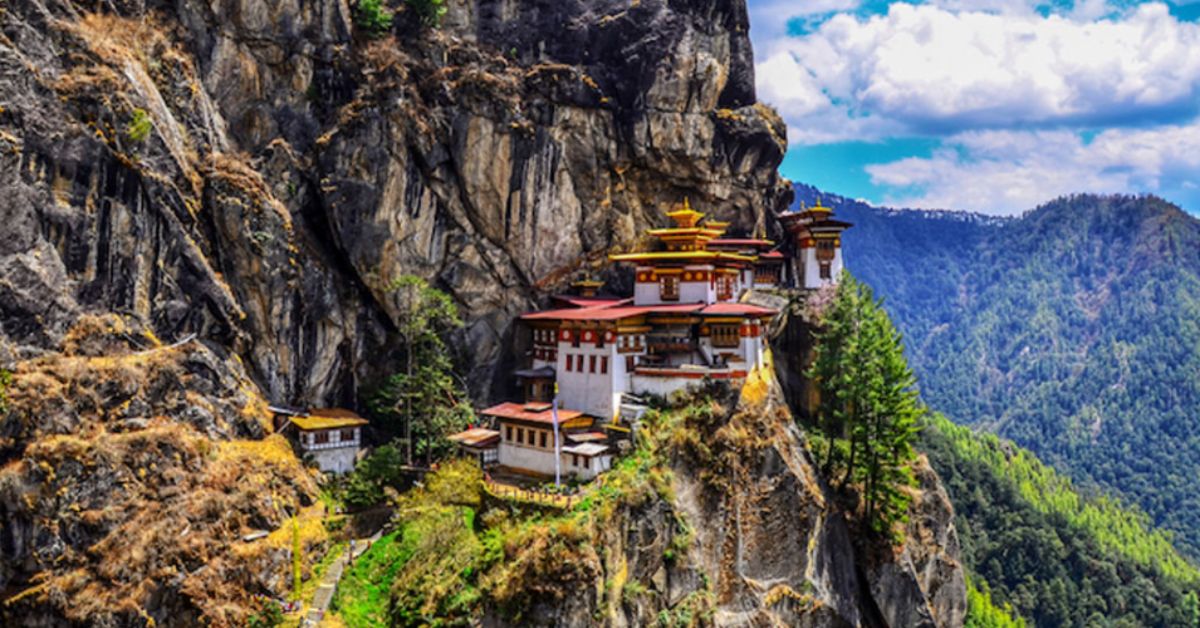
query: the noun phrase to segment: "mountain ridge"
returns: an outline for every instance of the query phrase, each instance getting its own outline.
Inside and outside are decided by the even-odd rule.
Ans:
[[[1101,487],[1141,506],[1158,524],[1176,532],[1181,547],[1195,557],[1200,530],[1200,502],[1186,489],[1186,478],[1200,471],[1200,431],[1187,416],[1200,406],[1200,361],[1190,349],[1200,338],[1195,321],[1200,312],[1200,221],[1158,197],[1077,195],[1050,201],[1018,217],[982,222],[877,210],[861,203],[835,198],[839,215],[857,224],[843,237],[848,268],[876,289],[907,339],[909,356],[927,402],[958,422],[984,426],[1030,449],[1084,487]],[[814,187],[797,187],[797,197],[806,201],[818,194]]]

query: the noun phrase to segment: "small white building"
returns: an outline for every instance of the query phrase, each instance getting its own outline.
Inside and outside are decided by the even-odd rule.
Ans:
[[[362,428],[369,422],[350,410],[333,408],[327,408],[293,413],[276,410],[278,429],[290,437],[298,446],[303,456],[311,458],[322,472],[340,474],[353,471],[362,443]]]

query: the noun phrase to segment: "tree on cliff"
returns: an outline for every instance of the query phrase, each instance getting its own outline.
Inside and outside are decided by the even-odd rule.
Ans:
[[[456,306],[449,296],[433,287],[419,277],[407,275],[398,279],[390,286],[396,297],[398,313],[398,331],[404,346],[405,370],[389,378],[379,392],[373,405],[376,413],[390,419],[391,427],[402,434],[406,464],[412,465],[415,453],[423,457],[427,464],[448,447],[446,436],[461,429],[470,421],[473,414],[466,394],[455,372],[442,336],[462,325]]]
[[[910,497],[907,488],[914,483],[910,463],[916,455],[913,446],[918,421],[925,411],[915,389],[915,379],[904,358],[902,339],[870,289],[847,274],[843,275],[836,296],[823,316],[809,375],[819,388],[820,402],[817,412],[817,425],[828,441],[821,467],[828,478],[842,472],[841,487],[853,484],[861,488],[865,518],[875,531],[883,533],[892,529],[893,524],[904,519]]]

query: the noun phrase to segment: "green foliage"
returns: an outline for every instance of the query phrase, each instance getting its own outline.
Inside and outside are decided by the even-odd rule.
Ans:
[[[285,618],[281,607],[276,601],[268,599],[263,599],[256,612],[247,619],[247,628],[274,628],[283,624]]]
[[[1011,443],[990,435],[980,435],[934,414],[922,433],[922,446],[954,503],[965,565],[992,587],[988,595],[1039,626],[1103,626],[1134,625],[1170,626],[1185,625],[1185,593],[1200,583],[1200,573],[1175,552],[1167,535],[1151,528],[1145,514],[1123,508],[1115,501],[1103,497],[1085,498],[1075,491],[1071,482]]]
[[[1156,197],[1082,196],[1059,199],[1016,219],[1000,220],[912,212],[886,213],[848,201],[835,202],[840,216],[856,224],[844,235],[846,264],[885,297],[888,311],[909,340],[910,361],[920,380],[925,402],[958,421],[983,427],[1011,439],[1082,484],[1099,487],[1137,503],[1160,526],[1178,533],[1175,542],[1193,557],[1200,557],[1200,494],[1194,488],[1200,469],[1200,350],[1200,222]]]
[[[142,143],[148,138],[152,128],[152,122],[147,112],[139,107],[133,110],[132,117],[125,130],[126,136],[129,140],[135,143]]]
[[[1015,615],[1010,605],[996,606],[993,602],[986,582],[981,582],[981,587],[977,588],[973,579],[967,578],[967,597],[968,605],[964,628],[1026,628],[1026,623],[1023,618]]]
[[[7,391],[12,382],[13,377],[12,372],[6,369],[0,368],[0,413],[3,413],[7,411],[8,401]]]
[[[901,338],[868,288],[847,273],[842,278],[835,298],[821,318],[822,329],[817,332],[813,366],[808,373],[819,389],[821,402],[817,412],[817,425],[827,439],[822,468],[828,478],[840,470],[843,475],[841,485],[852,483],[861,486],[866,521],[877,533],[891,535],[897,523],[904,521],[911,496],[908,488],[915,484],[911,467],[915,454],[912,446],[917,430],[917,420],[925,413],[915,390],[915,380],[905,361]]]
[[[404,463],[402,455],[395,445],[389,444],[378,448],[360,462],[345,481],[342,498],[346,505],[357,510],[376,505],[382,502],[385,496],[385,487],[401,488],[403,479],[403,469]]]
[[[1183,604],[1183,616],[1185,628],[1200,628],[1200,598],[1196,591],[1188,591],[1184,597]]]
[[[406,4],[415,11],[423,25],[431,27],[436,27],[440,25],[440,21],[447,11],[445,4],[445,0],[406,0]]]
[[[709,415],[712,402],[702,401],[683,409],[653,410],[644,419],[645,429],[637,447],[605,474],[602,486],[591,486],[588,494],[569,510],[547,512],[540,509],[488,508],[482,497],[482,473],[472,460],[452,460],[425,478],[424,486],[402,494],[397,503],[397,532],[378,541],[347,570],[335,598],[335,610],[348,626],[403,625],[466,625],[476,618],[484,602],[512,625],[524,625],[531,595],[546,595],[549,582],[572,588],[593,578],[592,566],[602,560],[596,545],[597,538],[618,509],[638,509],[670,493],[671,476],[665,462],[673,428],[681,422]],[[685,626],[711,622],[714,601],[708,582],[663,616],[664,625]],[[645,586],[623,579],[606,590],[607,603],[617,603],[646,594]],[[672,549],[683,557],[693,536],[691,526],[678,517]]]
[[[356,6],[356,24],[372,37],[379,37],[391,30],[393,22],[393,13],[384,6],[384,0],[360,0]]]
[[[377,393],[371,404],[375,414],[382,418],[384,426],[404,435],[405,459],[411,464],[414,454],[423,457],[427,465],[451,452],[454,445],[447,440],[447,436],[463,429],[473,418],[473,411],[462,385],[455,372],[443,336],[463,325],[456,306],[448,295],[428,285],[424,280],[414,276],[404,276],[392,284],[398,316],[398,331],[403,341],[405,353],[405,371],[390,377]]]
[[[474,608],[479,594],[477,583],[484,547],[475,533],[475,514],[480,502],[479,491],[481,473],[471,461],[457,460],[427,477],[426,486],[406,493],[399,502],[399,531],[381,538],[347,570],[335,598],[334,608],[348,626],[409,625],[447,626],[463,624]]]

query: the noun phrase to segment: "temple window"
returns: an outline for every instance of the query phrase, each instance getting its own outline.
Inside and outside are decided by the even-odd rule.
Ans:
[[[511,425],[505,427],[505,440],[509,442],[513,442],[513,429]]]
[[[832,279],[831,265],[827,262],[822,262],[819,267],[820,279]]]
[[[314,444],[324,444],[329,442],[329,432],[321,431],[314,434]]]
[[[352,429],[346,429],[342,431],[340,441],[351,441],[355,440],[355,434],[356,430]]]
[[[660,294],[661,300],[668,301],[675,301],[679,300],[679,279],[678,275],[671,274],[660,276]]]
[[[735,325],[713,325],[711,328],[711,342],[714,347],[736,347],[739,343],[738,327]]]
[[[589,358],[589,373],[596,373],[596,356],[592,354]]]
[[[547,448],[547,433],[544,431],[540,431],[539,434],[540,448]]]
[[[608,356],[601,356],[601,363],[600,372],[603,374],[607,374],[608,370]]]

